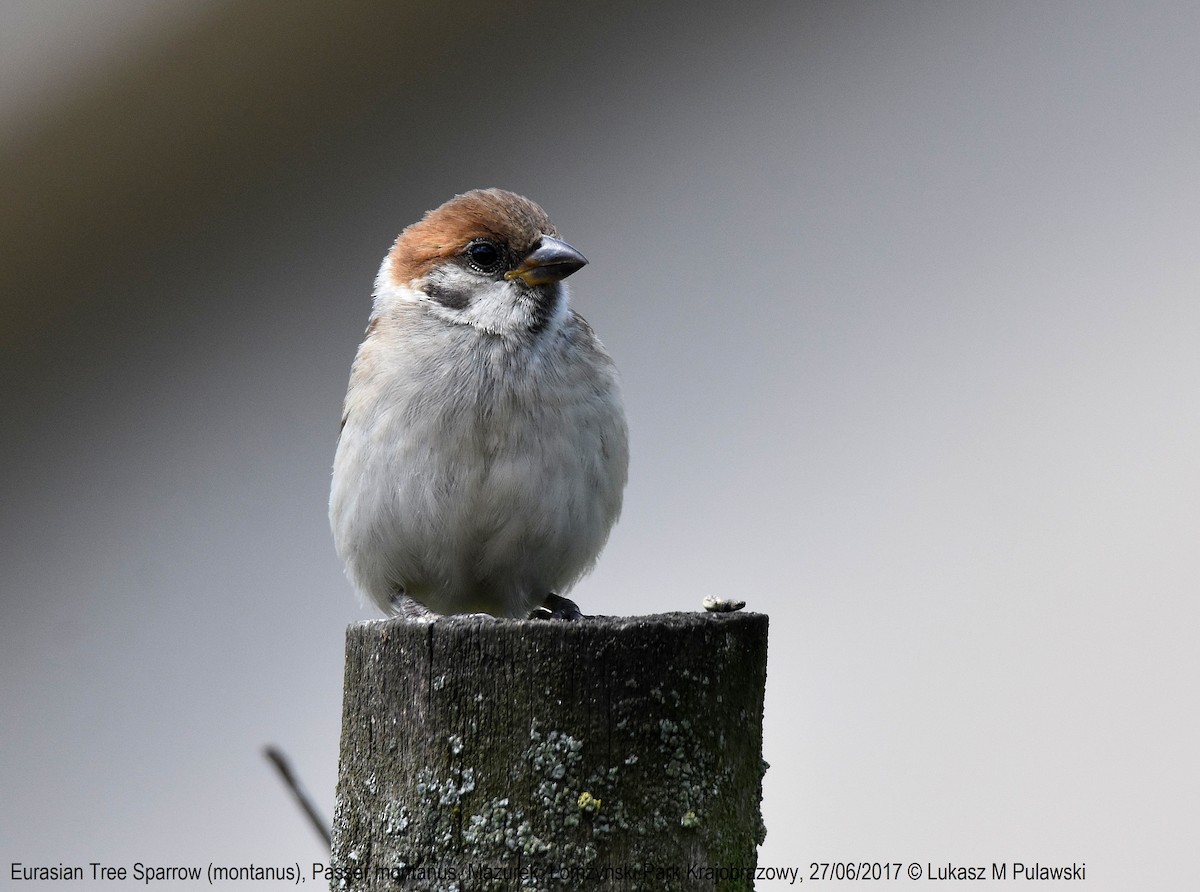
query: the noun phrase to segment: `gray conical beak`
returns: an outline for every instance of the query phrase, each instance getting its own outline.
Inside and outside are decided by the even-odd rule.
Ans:
[[[564,241],[544,234],[533,250],[525,256],[519,266],[505,275],[507,280],[520,279],[528,285],[540,285],[561,281],[584,266],[588,262],[579,251]]]

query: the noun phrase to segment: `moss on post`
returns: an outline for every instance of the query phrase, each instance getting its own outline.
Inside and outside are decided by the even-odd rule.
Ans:
[[[333,888],[437,890],[548,890],[589,888],[629,890],[752,889],[757,847],[764,835],[760,812],[762,708],[766,674],[767,616],[741,613],[603,617],[570,622],[451,617],[424,624],[395,619],[353,626],[348,630],[343,732],[334,833]]]

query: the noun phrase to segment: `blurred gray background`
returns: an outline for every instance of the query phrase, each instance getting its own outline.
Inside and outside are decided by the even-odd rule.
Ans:
[[[494,184],[531,195],[592,264],[572,280],[573,299],[621,365],[634,448],[625,512],[596,571],[574,591],[587,611],[623,614],[695,609],[707,593],[741,597],[772,616],[762,865],[838,860],[1085,863],[1090,890],[1189,886],[1200,816],[1197,719],[1200,447],[1200,6],[1165,2],[554,3],[10,0],[0,5],[1,498],[0,503],[0,863],[308,863],[325,855],[259,752],[270,741],[286,748],[326,813],[333,811],[344,626],[375,614],[357,603],[332,549],[324,511],[340,405],[377,265],[399,229],[457,192]]]

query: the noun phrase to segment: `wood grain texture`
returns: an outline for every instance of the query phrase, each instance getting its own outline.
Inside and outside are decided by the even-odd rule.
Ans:
[[[567,623],[450,617],[423,624],[396,619],[351,626],[348,632],[341,757],[334,833],[333,888],[375,889],[542,890],[589,888],[631,890],[752,889],[757,844],[761,842],[762,722],[768,620],[763,614],[680,614],[629,618],[602,617]]]

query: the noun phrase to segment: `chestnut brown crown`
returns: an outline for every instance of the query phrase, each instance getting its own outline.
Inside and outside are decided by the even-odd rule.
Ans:
[[[506,190],[491,188],[463,193],[425,214],[422,219],[406,228],[397,239],[389,255],[391,276],[396,283],[408,284],[424,278],[436,266],[463,254],[468,245],[478,240],[486,240],[503,246],[517,258],[525,257],[537,247],[543,236],[557,237],[558,232],[542,208],[528,198]]]

